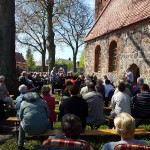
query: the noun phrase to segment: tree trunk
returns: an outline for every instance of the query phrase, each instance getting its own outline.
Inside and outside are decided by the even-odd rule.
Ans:
[[[46,72],[45,63],[45,52],[43,52],[42,55],[42,72]]]
[[[73,72],[76,72],[76,54],[73,54]]]
[[[17,89],[18,85],[17,84],[16,69],[15,50],[15,15],[15,0],[0,0],[0,75],[4,75],[6,79],[5,78],[6,85],[10,94],[14,94],[16,95],[18,90]]]
[[[47,7],[48,25],[48,38],[47,36],[48,44],[48,52],[49,56],[48,58],[49,60],[48,59],[49,65],[49,71],[48,69],[49,73],[55,65],[55,48],[54,39],[53,24],[52,20],[53,18],[53,14],[54,0],[50,0],[52,1],[49,1],[49,5]]]

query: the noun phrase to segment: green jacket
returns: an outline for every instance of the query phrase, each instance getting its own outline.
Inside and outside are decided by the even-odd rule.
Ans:
[[[21,104],[20,113],[19,117],[21,120],[21,124],[25,132],[31,135],[34,135],[39,134],[44,132],[49,128],[50,128],[49,116],[50,114],[49,109],[45,101],[41,98],[39,94],[35,92],[28,92],[23,96],[23,100]]]

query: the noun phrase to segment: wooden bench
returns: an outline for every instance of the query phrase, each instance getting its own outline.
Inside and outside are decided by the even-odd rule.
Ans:
[[[85,132],[81,133],[81,136],[97,136],[112,135],[117,135],[116,130],[114,129],[101,129],[97,130],[86,130]],[[45,133],[37,135],[35,136],[51,136],[59,134],[64,134],[62,130],[56,129],[54,130],[47,130]],[[144,129],[136,129],[135,131],[135,135],[145,135],[150,134],[150,132]]]
[[[112,110],[112,107],[103,107],[104,110]]]
[[[8,95],[12,98],[15,96],[13,95]]]
[[[15,124],[15,128],[16,134],[17,136],[17,129],[19,125],[21,120],[17,117],[10,117],[6,119],[8,120],[6,121],[14,122]]]
[[[114,129],[100,129],[96,130],[86,130],[85,132],[81,133],[81,136],[97,136],[112,135],[117,135],[116,130]],[[52,130],[47,130],[45,133],[37,135],[35,136],[50,136],[58,134],[64,134],[62,130],[56,129]],[[135,130],[135,135],[145,135],[150,134],[150,132],[145,129],[141,129],[139,128]],[[10,117],[6,120],[8,121],[15,122],[16,128],[16,134],[17,132],[17,127],[20,122],[20,119],[16,117]]]

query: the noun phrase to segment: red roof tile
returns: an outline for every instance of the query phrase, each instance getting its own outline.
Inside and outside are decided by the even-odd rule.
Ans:
[[[26,61],[21,53],[16,52],[15,54],[16,60],[16,62],[19,62],[26,63]]]
[[[124,27],[127,26],[128,26],[139,21],[141,21],[150,17],[150,0],[110,0],[107,5],[102,12],[89,32],[86,36],[84,41],[88,41],[94,39],[103,35],[111,32]]]

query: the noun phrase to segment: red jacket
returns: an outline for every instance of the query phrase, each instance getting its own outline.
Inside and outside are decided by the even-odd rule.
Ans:
[[[46,102],[49,108],[50,112],[50,122],[56,121],[56,117],[55,106],[55,98],[49,95],[44,96],[46,95],[42,95],[42,97]]]

